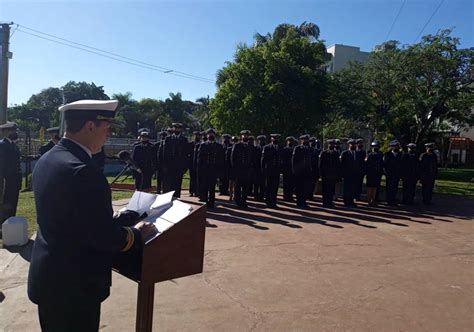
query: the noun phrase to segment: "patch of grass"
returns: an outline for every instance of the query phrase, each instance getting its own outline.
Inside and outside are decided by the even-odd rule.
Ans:
[[[439,174],[438,179],[441,180],[445,180],[459,182],[465,182],[469,183],[473,178],[474,180],[474,169],[463,169],[449,168],[447,169],[439,169]]]

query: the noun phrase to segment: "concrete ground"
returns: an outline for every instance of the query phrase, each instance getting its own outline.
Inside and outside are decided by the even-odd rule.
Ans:
[[[278,209],[262,209],[263,204],[250,201],[248,210],[240,210],[225,201],[220,201],[217,208],[208,213],[204,270],[202,274],[156,284],[154,319],[154,331],[470,331],[474,331],[474,254],[473,233],[474,200],[460,197],[435,196],[435,206],[391,209],[385,206],[369,209],[364,203],[359,209],[345,209],[338,204],[335,210],[322,209],[320,200],[312,202],[309,210],[297,210],[293,204],[281,203]],[[21,249],[0,249],[0,331],[39,331],[36,307],[25,297],[29,254],[28,247]],[[101,331],[134,331],[137,288],[136,284],[115,273],[111,295],[102,305]]]

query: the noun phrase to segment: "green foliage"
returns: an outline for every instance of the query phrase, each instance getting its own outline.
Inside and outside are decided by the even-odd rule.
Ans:
[[[458,49],[459,39],[451,36],[451,30],[441,30],[435,35],[424,36],[421,42],[400,48],[398,41],[388,41],[376,47],[365,65],[354,65],[333,75],[331,79],[330,97],[328,99],[328,107],[334,112],[343,114],[352,120],[365,122],[372,132],[385,132],[391,136],[407,141],[419,143],[448,128],[448,124],[461,126],[474,124],[474,119],[471,109],[474,103],[472,66],[474,62],[474,48],[466,49]]]
[[[217,73],[218,91],[210,103],[211,113],[211,124],[221,131],[237,133],[242,129],[249,129],[255,134],[277,132],[286,135],[315,131],[322,120],[325,110],[323,102],[327,92],[327,74],[320,68],[328,58],[324,42],[317,40],[320,30],[314,23],[303,23],[300,27],[288,24],[278,25],[273,34],[261,35],[256,33],[254,46],[238,45],[233,62],[229,63]]]
[[[62,105],[64,100],[66,103],[84,99],[97,99],[102,100],[110,98],[105,93],[102,86],[97,86],[93,83],[71,81],[59,88],[52,87],[45,89],[38,93],[31,96],[26,103],[20,105],[16,105],[8,109],[8,116],[9,120],[18,122],[22,128],[29,127],[33,129],[45,128],[59,125],[59,112],[57,112],[58,107]]]

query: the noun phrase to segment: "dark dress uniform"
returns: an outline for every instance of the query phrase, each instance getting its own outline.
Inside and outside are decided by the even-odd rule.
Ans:
[[[360,148],[359,147],[356,151],[357,156],[358,155],[357,159],[360,163],[361,171],[359,175],[358,182],[357,180],[355,191],[355,199],[359,201],[360,201],[361,197],[362,191],[363,182],[366,170],[365,169],[365,160],[367,156],[367,152],[364,150]]]
[[[199,196],[211,209],[215,204],[215,188],[218,176],[221,172],[224,166],[225,161],[224,152],[222,145],[212,140],[209,140],[199,145],[197,157],[197,170],[200,194]]]
[[[323,206],[328,207],[333,207],[333,200],[335,192],[335,186],[337,182],[339,182],[341,177],[340,172],[340,159],[339,154],[336,150],[332,150],[328,149],[321,152],[319,164],[320,175],[322,180],[322,186]]]
[[[422,185],[422,191],[423,203],[428,205],[431,204],[435,180],[438,174],[437,157],[434,153],[425,152],[420,155],[420,181]]]
[[[225,152],[225,164],[228,171],[229,187],[229,200],[233,200],[234,198],[235,190],[235,186],[236,174],[235,170],[232,166],[231,157],[233,146],[235,144],[230,144],[227,148]]]
[[[256,144],[254,151],[255,155],[254,157],[255,159],[254,163],[255,167],[254,174],[254,189],[253,187],[254,198],[258,201],[263,201],[266,192],[265,185],[265,177],[262,171],[261,166],[261,161],[264,145],[260,144]]]
[[[402,155],[401,152],[389,151],[384,154],[384,166],[386,178],[386,200],[389,205],[396,205],[397,203],[396,199],[398,188],[399,183],[401,176],[401,159]]]
[[[189,190],[190,196],[197,196],[199,192],[198,189],[197,163],[197,155],[201,141],[200,140],[196,140],[194,141],[189,143],[190,154],[189,161],[189,173],[190,177]]]
[[[231,164],[236,176],[235,191],[235,201],[238,206],[243,207],[247,207],[247,198],[252,188],[253,180],[253,172],[255,167],[254,162],[255,162],[254,147],[248,143],[241,142],[234,144],[231,154]]]
[[[104,172],[105,166],[105,162],[106,156],[103,146],[101,150],[101,151],[97,153],[92,155],[92,161],[95,166],[102,172]]]
[[[416,184],[418,180],[419,176],[419,161],[418,157],[414,151],[409,151],[402,154],[401,163],[401,174],[403,186],[403,196],[402,200],[403,204],[410,205],[414,203]]]
[[[229,195],[229,169],[228,164],[229,163],[225,162],[223,167],[222,172],[219,178],[219,191],[220,195]],[[231,145],[230,141],[227,139],[225,139],[222,145],[223,149],[223,153],[226,161],[227,151]],[[223,137],[225,136],[224,134]]]
[[[311,186],[309,194],[308,192],[308,197],[309,199],[313,199],[315,191],[316,191],[316,185],[318,182],[320,176],[319,171],[319,157],[321,153],[321,149],[320,149],[316,147],[311,147],[311,169],[312,167],[311,176]]]
[[[41,156],[43,155],[50,150],[56,145],[53,140],[50,140],[48,143],[41,145],[39,149],[38,150],[39,155]]]
[[[341,159],[341,170],[344,181],[343,184],[343,198],[345,206],[355,206],[354,200],[356,197],[357,187],[363,172],[362,166],[364,161],[361,154],[357,154],[357,150],[346,150],[342,152],[340,159]]]
[[[22,178],[20,163],[21,154],[18,146],[7,138],[3,138],[0,142],[0,190],[3,190],[3,201],[1,205],[0,223],[11,217],[16,215],[19,193],[21,188]]]
[[[294,148],[291,162],[292,170],[293,174],[295,178],[296,192],[297,202],[297,206],[302,207],[306,207],[306,200],[308,197],[308,193],[311,189],[312,182],[310,178],[311,176],[311,149],[308,145],[300,144]]]
[[[383,153],[379,151],[373,151],[368,153],[365,164],[366,179],[366,183],[368,194],[368,198],[369,204],[374,206],[377,205],[380,186],[383,173],[384,172]]]
[[[152,177],[155,171],[156,163],[156,148],[150,141],[144,141],[139,144],[135,145],[132,150],[131,159],[137,164],[141,171],[141,173],[137,172],[134,173],[135,183],[135,188],[138,190],[147,190],[151,188],[152,184]]]
[[[175,191],[174,197],[180,197],[183,176],[185,173],[188,165],[189,151],[189,145],[187,139],[183,136],[174,134],[165,138],[162,148],[163,174],[164,184],[163,182],[164,192]]]
[[[288,202],[293,202],[293,194],[295,190],[295,181],[291,166],[291,161],[293,153],[294,147],[292,146],[285,146],[283,149],[281,159],[282,157],[282,162],[283,184],[283,192],[284,200]]]
[[[40,320],[43,331],[97,331],[99,326],[100,312],[100,305],[109,295],[111,284],[111,263],[114,255],[126,248],[131,231],[135,239],[134,246],[138,249],[141,244],[139,230],[122,228],[114,221],[110,188],[106,178],[92,163],[91,158],[80,146],[71,140],[63,139],[50,152],[39,159],[33,172],[33,186],[37,215],[38,229],[32,252],[28,281],[28,295],[31,301],[38,304]]]
[[[261,165],[262,171],[265,177],[266,185],[266,190],[265,199],[267,206],[272,207],[276,207],[278,188],[280,182],[281,166],[282,148],[277,144],[270,143],[264,147],[261,160]]]
[[[156,185],[157,194],[161,194],[163,186],[163,159],[161,154],[162,152],[162,146],[164,142],[164,138],[167,136],[161,136],[160,132],[161,139],[156,143],[154,148],[156,155],[156,171],[157,187]]]

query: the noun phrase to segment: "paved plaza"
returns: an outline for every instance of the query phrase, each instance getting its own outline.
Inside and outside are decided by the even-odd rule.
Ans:
[[[391,209],[383,205],[377,208],[369,208],[363,203],[358,209],[345,209],[338,200],[336,209],[330,210],[321,208],[321,201],[311,202],[308,210],[297,210],[293,204],[280,203],[278,209],[263,209],[264,204],[250,201],[248,210],[241,210],[226,201],[224,197],[218,197],[217,208],[208,212],[204,269],[202,274],[157,284],[155,296],[154,330],[161,331],[474,331],[474,199],[450,196],[435,196],[435,205],[426,208],[422,207]],[[29,247],[0,249],[0,331],[39,331],[36,307],[27,299],[26,288],[29,254]],[[102,305],[101,331],[134,331],[137,289],[136,284],[115,273],[111,295]]]

